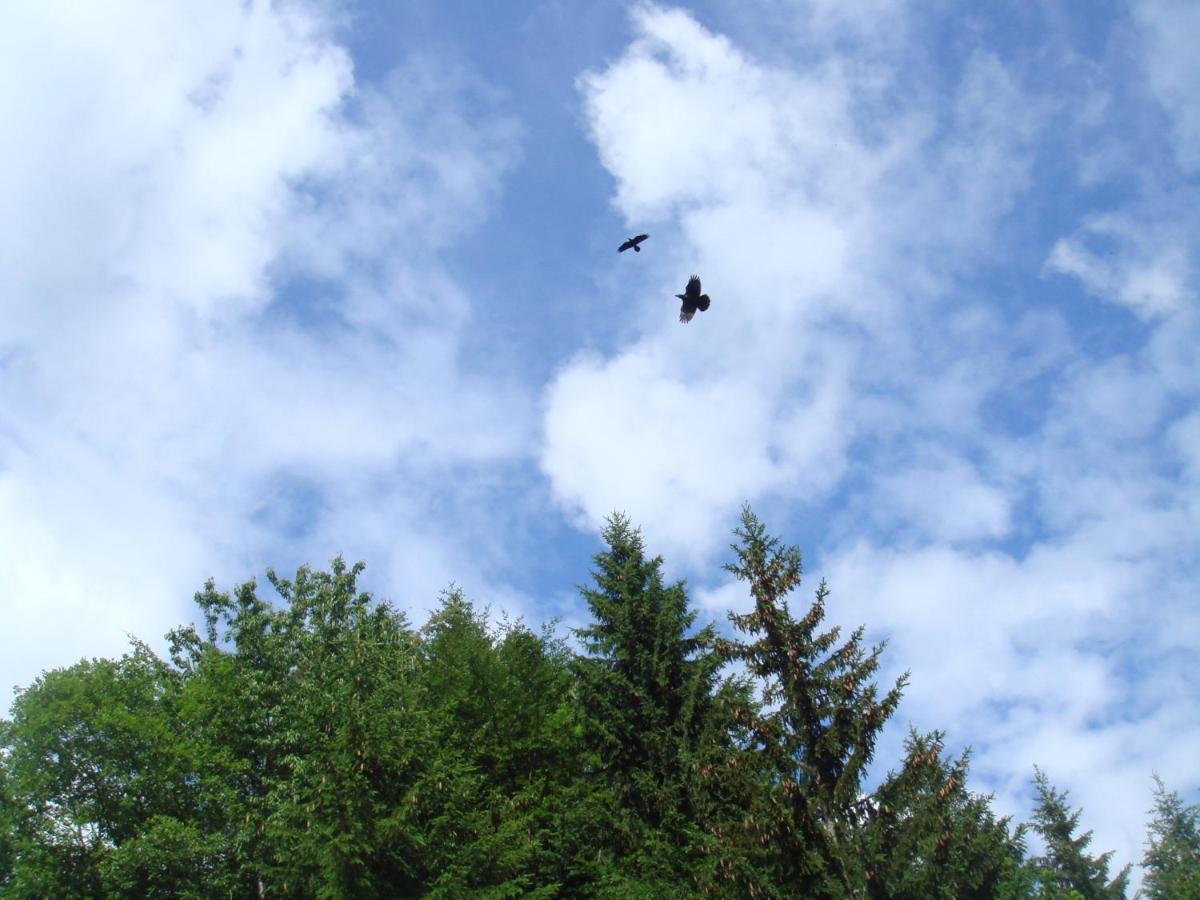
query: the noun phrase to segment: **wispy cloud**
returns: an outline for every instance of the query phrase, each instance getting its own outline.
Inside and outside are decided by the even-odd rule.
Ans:
[[[1161,106],[1174,141],[1174,147],[1180,164],[1193,173],[1200,167],[1200,111],[1195,100],[1200,92],[1200,62],[1197,58],[1190,38],[1200,26],[1200,10],[1186,0],[1139,0],[1133,7],[1133,14],[1139,25],[1142,45],[1141,59],[1154,97]]]
[[[947,99],[952,113],[944,122],[926,104],[901,104],[890,117],[860,122],[861,105],[875,108],[875,81],[862,86],[832,61],[806,69],[782,69],[757,62],[680,11],[643,7],[635,16],[637,36],[625,55],[605,71],[589,75],[581,82],[598,151],[617,181],[616,205],[631,222],[678,221],[682,249],[672,254],[677,273],[700,268],[715,305],[700,327],[681,332],[668,315],[613,360],[581,359],[563,373],[550,392],[544,467],[564,501],[595,523],[614,505],[627,509],[678,553],[714,549],[740,499],[774,493],[817,500],[841,475],[849,442],[889,410],[929,369],[939,332],[976,328],[959,309],[944,309],[954,271],[989,255],[986,245],[995,223],[1029,176],[1027,146],[1037,117],[995,58],[974,54]],[[656,295],[639,298],[638,306],[660,310],[669,301],[671,284],[655,282]],[[672,483],[673,504],[652,500],[646,485]],[[623,448],[638,456],[639,465],[607,465]],[[652,415],[635,413],[643,398],[660,398]],[[671,513],[676,502],[687,505],[686,527]],[[956,403],[948,383],[942,405]]]
[[[0,189],[12,214],[0,228],[0,294],[0,545],[6,549],[0,592],[5,599],[0,682],[27,682],[41,668],[120,649],[125,630],[152,640],[189,613],[185,600],[207,575],[241,579],[265,563],[322,562],[335,551],[370,559],[391,592],[420,594],[415,605],[428,605],[452,578],[469,582],[488,566],[490,530],[477,517],[430,524],[421,510],[488,490],[476,467],[510,462],[530,442],[532,407],[524,388],[463,357],[460,340],[473,306],[438,257],[439,249],[486,214],[519,148],[517,128],[470,75],[415,56],[379,85],[356,85],[350,59],[314,6],[227,3],[207,6],[202,14],[145,3],[95,12],[44,5],[8,10],[0,104],[11,139],[0,153]]]
[[[1137,222],[1111,214],[1096,216],[1087,220],[1075,235],[1056,241],[1046,262],[1046,271],[1075,277],[1091,293],[1101,298],[1127,306],[1140,316],[1147,317],[1172,313],[1190,305],[1189,288],[1193,283],[1187,246],[1174,242],[1170,229],[1155,228],[1153,223]]]

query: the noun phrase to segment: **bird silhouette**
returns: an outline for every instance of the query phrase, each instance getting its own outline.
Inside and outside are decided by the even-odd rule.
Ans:
[[[689,279],[684,293],[674,295],[682,301],[679,318],[681,323],[687,323],[691,321],[697,310],[706,311],[710,305],[710,299],[707,294],[701,294],[701,279],[696,275],[692,275]]]
[[[619,246],[618,252],[623,252],[628,249],[632,249],[636,252],[640,252],[640,248],[639,244],[648,238],[649,234],[640,234],[628,239]]]

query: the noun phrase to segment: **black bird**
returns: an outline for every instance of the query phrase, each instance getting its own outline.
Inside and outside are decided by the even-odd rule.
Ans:
[[[639,234],[623,242],[618,248],[618,252],[623,252],[628,249],[632,249],[636,252],[640,252],[639,244],[648,238],[649,234]]]
[[[692,275],[689,279],[683,294],[674,295],[682,301],[679,318],[681,323],[689,323],[697,311],[706,311],[710,305],[710,298],[705,294],[701,294],[701,279],[696,275]]]

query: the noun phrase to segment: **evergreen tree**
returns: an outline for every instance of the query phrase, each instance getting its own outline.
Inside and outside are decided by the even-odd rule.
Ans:
[[[801,584],[801,552],[772,538],[747,506],[738,530],[737,561],[725,568],[750,586],[755,608],[745,615],[730,615],[734,627],[750,640],[722,642],[729,657],[743,661],[750,674],[762,682],[763,709],[743,708],[739,716],[750,732],[753,747],[768,764],[772,775],[766,803],[752,810],[744,824],[763,849],[762,864],[781,891],[811,897],[842,897],[860,894],[865,879],[854,833],[865,808],[860,793],[864,772],[873,755],[878,734],[899,703],[904,677],[881,697],[873,681],[882,647],[863,648],[861,627],[839,645],[839,628],[820,631],[829,590],[822,581],[808,610],[800,620],[793,617],[786,597]]]
[[[448,592],[422,632],[422,663],[418,677],[435,732],[429,773],[420,789],[429,885],[435,896],[549,896],[573,876],[562,861],[576,835],[574,829],[561,827],[572,807],[565,799],[581,772],[576,710],[572,701],[569,657],[562,643],[512,623],[490,634],[485,618],[456,589]]]
[[[547,629],[538,635],[520,625],[507,625],[494,645],[495,661],[494,678],[490,686],[492,712],[490,731],[493,746],[487,751],[488,793],[483,802],[490,824],[476,854],[475,871],[490,869],[493,895],[532,897],[568,894],[591,881],[587,873],[576,871],[572,862],[595,852],[585,823],[594,812],[583,778],[584,758],[579,710],[573,690],[571,655],[562,641],[553,638]]]
[[[703,742],[714,738],[714,694],[720,661],[712,649],[712,627],[690,633],[695,619],[682,583],[663,584],[661,557],[647,558],[641,533],[623,515],[613,515],[602,534],[609,548],[595,557],[594,587],[580,589],[592,612],[593,623],[577,632],[586,653],[576,663],[585,742],[596,778],[611,791],[617,817],[605,842],[621,862],[604,891],[613,894],[681,890],[706,876],[712,855],[702,851],[705,840],[690,772],[696,771]]]
[[[1010,834],[1007,819],[997,819],[991,811],[990,798],[969,792],[966,785],[970,759],[967,751],[951,762],[943,757],[943,733],[919,734],[913,730],[907,739],[904,764],[873,793],[862,831],[863,856],[867,870],[868,895],[875,898],[947,898],[990,898],[1027,896],[1030,885],[1023,866],[1024,852],[1023,827]]]
[[[1095,857],[1085,852],[1093,837],[1091,830],[1075,837],[1081,810],[1071,810],[1067,804],[1068,792],[1055,790],[1041,769],[1035,769],[1035,784],[1038,794],[1038,802],[1034,812],[1033,828],[1042,837],[1046,846],[1044,854],[1031,860],[1030,865],[1037,883],[1036,896],[1051,898],[1081,898],[1085,900],[1103,900],[1126,897],[1130,870],[1128,865],[1111,880],[1107,877],[1112,850]]]
[[[1153,900],[1189,900],[1200,897],[1200,805],[1185,806],[1178,792],[1167,791],[1163,781],[1155,774],[1155,784],[1153,818],[1149,824],[1147,845],[1142,864],[1146,869],[1141,893]]]

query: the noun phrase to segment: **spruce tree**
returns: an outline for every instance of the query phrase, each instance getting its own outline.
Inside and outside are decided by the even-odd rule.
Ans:
[[[710,647],[713,637],[711,627],[691,632],[695,618],[682,583],[664,584],[661,557],[647,558],[641,533],[623,515],[613,515],[602,534],[609,548],[595,557],[594,587],[580,589],[593,615],[593,623],[577,631],[586,652],[576,663],[585,743],[591,755],[594,777],[609,789],[620,818],[612,830],[612,852],[618,856],[621,871],[604,890],[611,892],[646,890],[660,892],[695,875],[701,837],[694,794],[688,788],[702,738],[711,737],[714,688],[720,661]],[[637,876],[639,882],[622,887],[618,882]]]
[[[1145,871],[1142,892],[1153,900],[1189,900],[1200,897],[1200,808],[1196,805],[1185,806],[1178,792],[1168,791],[1156,773],[1154,777],[1155,784],[1153,818],[1149,824],[1146,852],[1142,861]]]
[[[1037,882],[1037,896],[1051,898],[1067,898],[1078,897],[1084,900],[1106,900],[1126,897],[1130,870],[1128,865],[1109,881],[1108,872],[1112,850],[1093,857],[1085,852],[1092,839],[1092,831],[1075,836],[1082,810],[1071,810],[1067,804],[1069,792],[1056,790],[1042,771],[1035,768],[1035,784],[1038,794],[1038,802],[1034,812],[1033,828],[1045,841],[1045,854],[1031,859],[1030,864]]]
[[[179,706],[184,729],[195,734],[202,751],[198,785],[209,833],[221,833],[226,844],[221,859],[235,894],[256,895],[275,886],[274,854],[266,828],[272,812],[271,792],[290,777],[287,759],[291,751],[282,734],[281,721],[287,709],[285,694],[291,663],[282,614],[260,596],[253,578],[229,592],[218,591],[211,578],[193,598],[203,615],[203,635],[191,624],[168,633],[172,661],[184,677]]]
[[[970,792],[966,786],[969,767],[968,751],[952,761],[944,758],[944,734],[936,731],[923,736],[912,729],[906,741],[906,753],[902,769],[889,775],[872,795],[860,836],[867,873],[867,893],[874,898],[944,898],[948,900],[1028,896],[1028,877],[1023,865],[1024,851],[1023,826],[1010,833],[1007,819],[997,819],[992,812],[990,798]]]
[[[356,587],[362,564],[349,567],[338,557],[327,572],[301,567],[293,580],[267,574],[287,606],[279,608],[259,596],[254,581],[241,585],[232,595],[216,591],[211,581],[196,598],[204,615],[203,635],[191,626],[171,632],[172,657],[184,681],[180,702],[181,728],[196,734],[201,750],[195,776],[202,809],[211,820],[204,833],[221,835],[224,843],[218,857],[231,887],[224,893],[240,896],[375,896],[379,891],[409,893],[420,887],[418,831],[408,802],[432,741],[411,681],[416,643],[402,616]],[[149,847],[170,847],[179,842],[178,831],[160,829],[147,837]]]
[[[762,848],[763,863],[779,890],[808,897],[843,897],[861,894],[864,881],[862,862],[856,849],[855,832],[864,809],[861,793],[864,771],[871,760],[879,732],[897,707],[906,676],[881,696],[872,679],[878,669],[882,645],[864,648],[862,627],[841,644],[839,628],[820,631],[829,590],[823,581],[804,616],[794,619],[786,598],[801,584],[801,552],[771,536],[747,506],[733,547],[738,560],[725,568],[750,586],[755,608],[745,615],[730,615],[734,628],[749,639],[725,641],[720,645],[732,659],[743,661],[750,674],[762,682],[762,709],[747,706],[739,712],[755,749],[771,771],[766,803],[751,811],[743,824]]]

